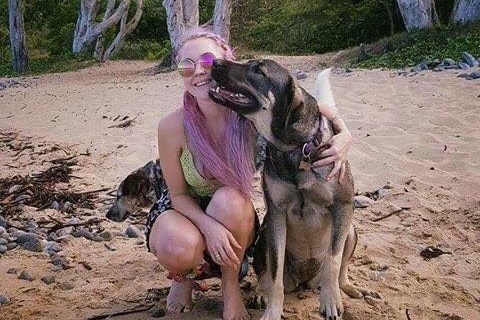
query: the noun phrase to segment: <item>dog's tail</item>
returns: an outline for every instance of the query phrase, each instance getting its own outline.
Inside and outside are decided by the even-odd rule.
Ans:
[[[331,68],[328,68],[319,73],[316,79],[315,84],[314,90],[315,94],[315,97],[320,104],[330,107],[335,107],[335,102],[331,88],[329,79]]]

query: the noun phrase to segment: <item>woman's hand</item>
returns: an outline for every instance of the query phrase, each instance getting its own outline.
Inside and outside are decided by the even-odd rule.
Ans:
[[[333,123],[334,131],[338,133],[332,137],[328,142],[329,148],[320,153],[320,160],[313,162],[313,166],[317,167],[326,165],[334,162],[333,168],[326,178],[328,181],[338,173],[339,182],[345,177],[345,168],[348,152],[352,144],[352,137],[347,127],[343,121],[339,116],[334,116],[334,119],[328,119]]]
[[[215,219],[212,218],[200,229],[205,238],[208,252],[215,263],[225,267],[239,267],[240,261],[234,249],[241,249],[241,247],[236,240],[231,232]]]
[[[313,166],[323,166],[334,162],[334,166],[332,170],[325,179],[329,180],[333,177],[338,173],[339,181],[343,180],[345,173],[345,168],[346,158],[350,147],[352,143],[352,139],[351,135],[349,131],[345,131],[339,133],[331,138],[328,143],[330,146],[329,148],[320,153],[320,160],[313,162]]]

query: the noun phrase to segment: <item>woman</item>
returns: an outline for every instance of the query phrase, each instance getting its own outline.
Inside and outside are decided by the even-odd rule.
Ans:
[[[255,236],[256,215],[250,196],[254,172],[255,146],[255,133],[250,123],[226,108],[216,104],[209,98],[208,91],[214,84],[209,72],[214,58],[233,60],[232,50],[222,38],[203,29],[195,29],[186,36],[177,54],[177,59],[185,88],[183,107],[173,112],[161,120],[158,127],[159,156],[165,181],[168,186],[150,212],[147,223],[147,237],[149,249],[166,269],[173,280],[167,300],[167,313],[178,313],[192,308],[192,291],[195,279],[198,275],[199,265],[205,267],[208,261],[211,269],[218,265],[221,271],[223,303],[223,319],[250,319],[242,300],[238,281],[240,268],[246,249],[253,243]],[[341,133],[332,138],[332,147],[324,151],[322,158],[313,165],[335,164],[330,177],[338,173],[342,178],[345,157],[351,142],[351,136],[343,122],[331,108],[320,107],[322,113],[334,121],[336,129]]]

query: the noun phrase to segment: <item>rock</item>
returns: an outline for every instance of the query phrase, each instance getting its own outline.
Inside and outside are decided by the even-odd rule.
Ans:
[[[67,222],[69,224],[80,224],[82,222],[79,218],[75,217],[70,218]]]
[[[60,267],[64,270],[68,269],[72,267],[70,262],[69,259],[64,256],[59,255],[55,253],[54,252],[51,256],[51,260],[50,263],[55,266]]]
[[[51,209],[58,210],[60,209],[60,206],[58,202],[57,201],[53,201],[50,206]]]
[[[465,69],[463,70],[468,69],[470,68],[470,65],[464,62],[459,62],[459,65],[460,69]]]
[[[166,314],[166,310],[160,307],[155,305],[150,309],[148,311],[149,315],[153,318],[160,318],[165,316]]]
[[[41,278],[42,283],[43,282],[48,285],[49,285],[55,282],[55,277],[52,275],[48,275]]]
[[[480,79],[480,69],[479,71],[475,71],[470,74],[470,78],[475,79]]]
[[[5,253],[8,249],[6,245],[0,245],[0,254],[1,254]]]
[[[26,233],[19,235],[17,239],[17,243],[24,249],[35,252],[42,252],[43,249],[42,244],[40,240],[36,234],[32,233]]]
[[[24,280],[31,281],[35,280],[35,279],[31,274],[29,271],[25,270],[23,270],[19,276],[16,278]]]
[[[78,228],[80,229],[75,229],[72,233],[73,236],[78,238],[81,237],[85,238],[89,240],[93,240],[94,238],[93,234],[88,230],[85,228]]]
[[[38,224],[33,221],[29,221],[28,220],[26,228],[31,232],[33,232],[38,229]]]
[[[451,67],[456,65],[456,61],[450,58],[447,58],[442,61],[443,66],[447,66]]]
[[[12,202],[12,203],[17,204],[23,203],[26,202],[26,201],[31,199],[31,196],[26,194],[24,194],[17,196]]]
[[[303,79],[307,78],[307,76],[305,72],[299,69],[297,69],[292,72],[295,77],[300,80]]]
[[[355,208],[365,208],[371,206],[374,202],[374,200],[366,196],[360,195],[354,197],[354,204]]]
[[[6,229],[4,228],[6,227],[0,226],[0,238],[8,239],[9,237],[9,235]]]
[[[128,226],[125,232],[126,235],[131,238],[138,238],[143,236],[143,234],[136,226],[132,225]]]
[[[59,286],[62,290],[70,290],[74,288],[74,287],[73,283],[69,282],[70,281],[67,281],[60,283]]]
[[[7,250],[11,250],[17,247],[19,245],[15,242],[11,242],[6,245],[7,249]]]
[[[27,233],[23,231],[13,227],[11,227],[7,229],[8,233],[9,235],[10,233],[10,237],[17,238],[21,235]]]
[[[419,64],[410,70],[413,72],[418,72],[426,70],[429,70],[428,66],[426,62],[423,62]]]
[[[467,52],[462,52],[462,60],[471,67],[477,67],[479,64],[477,60],[470,54]]]
[[[8,240],[3,238],[0,238],[0,245],[6,245],[8,242]]]
[[[4,293],[0,292],[0,306],[7,304],[11,301],[10,300]]]
[[[58,230],[56,231],[56,235],[59,237],[61,237],[72,234],[73,228],[73,227],[69,226],[71,227],[66,227]]]
[[[105,247],[110,251],[116,251],[117,249],[117,248],[107,243],[106,242]]]
[[[108,231],[109,230],[104,230],[96,235],[94,239],[96,241],[111,241],[113,239],[113,235],[112,232]]]
[[[55,253],[61,251],[62,249],[61,245],[58,243],[54,241],[48,241],[46,245],[45,246],[43,251],[49,254]]]
[[[7,270],[7,274],[17,274],[17,269],[15,268],[11,268]]]
[[[5,219],[4,220],[3,216],[0,216],[0,227],[4,228],[5,229],[7,225],[7,223]]]

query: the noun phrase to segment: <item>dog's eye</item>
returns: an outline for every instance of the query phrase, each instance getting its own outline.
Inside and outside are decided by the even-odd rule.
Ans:
[[[264,76],[267,76],[267,74],[265,66],[263,61],[259,61],[255,66],[254,64],[254,69],[255,73],[260,74]]]

